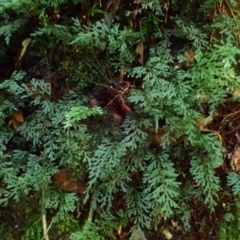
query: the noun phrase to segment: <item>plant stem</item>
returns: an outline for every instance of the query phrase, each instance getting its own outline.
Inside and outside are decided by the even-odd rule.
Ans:
[[[47,225],[46,213],[44,213],[43,212],[42,217],[43,231],[45,240],[49,240],[48,232]]]

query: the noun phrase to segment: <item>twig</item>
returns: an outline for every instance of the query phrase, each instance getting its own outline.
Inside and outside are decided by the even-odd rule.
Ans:
[[[119,93],[120,94],[118,94],[110,101],[108,103],[103,109],[106,109],[115,99],[119,97],[122,98],[122,97],[128,90],[130,86],[131,86],[129,82],[125,82],[127,83],[127,86],[120,91],[113,88],[110,89],[113,90]]]
[[[166,12],[164,20],[165,24],[167,24],[168,16],[169,5],[170,6],[169,0],[166,1],[168,2],[164,3],[164,5]]]
[[[91,206],[89,212],[88,219],[87,220],[88,222],[92,222],[94,212],[94,208],[95,207]]]
[[[226,0],[225,2],[230,11],[231,14],[234,19],[234,20],[237,25],[237,22],[235,18],[235,16],[231,7],[228,1]]]
[[[49,228],[47,228],[47,224],[46,213],[44,213],[43,212],[42,217],[43,231],[45,240],[49,240],[48,232]]]

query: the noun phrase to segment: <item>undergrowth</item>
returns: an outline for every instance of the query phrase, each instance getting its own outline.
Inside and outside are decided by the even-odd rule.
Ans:
[[[213,214],[221,199],[219,193],[224,183],[218,170],[225,166],[226,142],[221,130],[210,126],[219,114],[219,106],[238,100],[239,72],[239,10],[239,1],[217,1],[213,0],[197,1],[120,1],[57,0],[51,1],[13,0],[0,3],[0,156],[1,161],[0,176],[1,215],[5,216],[0,222],[0,233],[8,239],[154,239],[165,238],[175,234],[187,236],[188,232],[195,231],[198,237],[205,235],[210,239],[216,232],[206,232],[207,221],[196,220],[196,206],[202,206],[205,212],[204,219]],[[226,174],[228,185],[233,187],[233,193],[239,195],[239,178],[237,173]]]

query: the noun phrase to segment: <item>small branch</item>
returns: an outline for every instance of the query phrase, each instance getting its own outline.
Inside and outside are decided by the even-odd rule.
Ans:
[[[46,213],[44,213],[43,212],[42,217],[43,231],[45,240],[49,240],[48,232],[49,228],[48,230],[47,225]]]
[[[233,10],[230,5],[228,1],[226,0],[225,2],[230,11],[231,14],[234,19],[234,20],[237,25],[237,22],[235,18],[235,16],[233,12]]]
[[[92,222],[93,215],[94,211],[94,209],[91,205],[89,212],[88,219],[87,220],[88,222]]]

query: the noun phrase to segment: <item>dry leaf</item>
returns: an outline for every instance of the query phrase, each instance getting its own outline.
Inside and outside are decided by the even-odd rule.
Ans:
[[[233,152],[234,153],[229,154],[228,157],[230,157],[231,161],[230,160],[230,164],[233,170],[236,170],[234,171],[239,172],[240,170],[240,147],[238,146],[236,146]]]
[[[155,145],[159,146],[162,142],[162,137],[166,132],[166,131],[165,127],[160,127],[157,132],[154,129],[150,127],[150,128],[145,129],[148,131],[146,132],[149,132],[152,136],[152,143]]]
[[[121,224],[118,228],[117,232],[120,237],[122,233],[122,226]]]
[[[131,108],[125,103],[124,102],[121,106],[122,110],[125,112],[132,112]]]
[[[24,119],[22,110],[17,110],[16,112],[15,110],[9,120],[8,125],[9,126],[13,126],[14,129],[17,129],[18,128],[20,124],[24,122]]]
[[[140,41],[137,46],[135,50],[137,61],[139,63],[142,65],[144,64],[144,45],[143,41]]]
[[[154,144],[159,146],[162,142],[162,137],[166,132],[165,128],[163,127],[161,128],[159,128],[157,133],[154,133],[153,136],[153,142]]]
[[[120,126],[123,124],[123,117],[119,114],[118,114],[115,112],[111,110],[109,110],[109,113],[110,115],[113,119],[116,124]]]
[[[110,0],[107,4],[106,8],[106,12],[113,13],[115,13],[119,8],[119,6],[121,2],[121,0]]]
[[[214,119],[211,117],[207,117],[207,118],[202,115],[197,121],[198,125],[200,129],[200,130],[204,131],[206,126],[211,123],[211,121]]]
[[[162,138],[167,132],[166,127],[165,126],[161,127],[157,130],[157,131],[156,133],[155,129],[151,128],[146,129],[148,133],[149,132],[152,136],[152,144],[158,146],[162,144]],[[170,140],[176,142],[183,134],[180,133],[176,134],[170,133],[168,137],[169,139]]]
[[[22,43],[22,47],[23,47],[20,54],[19,59],[20,60],[21,60],[26,51],[27,47],[31,40],[30,38],[26,38]]]
[[[81,194],[83,194],[87,187],[85,182],[83,181],[74,181],[73,178],[72,174],[65,171],[67,170],[64,169],[60,169],[58,173],[54,174],[53,177],[55,184],[63,190],[71,192],[75,192]]]
[[[195,55],[193,51],[191,50],[189,50],[183,54],[183,57],[188,58],[186,59],[190,62],[194,62],[195,58]]]
[[[235,99],[239,99],[240,97],[240,87],[235,88],[232,92],[231,92],[233,96]]]
[[[180,69],[188,69],[194,61],[195,59],[195,55],[193,51],[191,50],[186,51],[185,53],[181,54],[181,58],[184,58],[184,61],[183,59],[179,62],[176,64],[175,68]]]
[[[173,238],[173,236],[168,229],[164,229],[162,232],[167,240],[168,238],[169,240]]]

